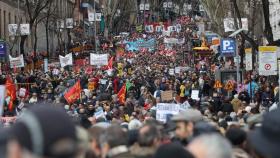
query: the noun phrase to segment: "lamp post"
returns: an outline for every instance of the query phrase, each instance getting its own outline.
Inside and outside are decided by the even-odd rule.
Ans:
[[[96,34],[97,36],[96,32],[97,28],[96,30],[96,4],[95,0],[94,1],[93,7],[94,9],[94,32],[95,46],[95,51],[97,54],[97,39]]]
[[[17,32],[19,32],[19,35],[20,37],[20,31],[19,31],[20,29],[20,17],[19,19],[20,15],[19,10],[20,4],[20,0],[17,0],[17,15],[18,23]],[[20,55],[20,38],[18,38],[18,55]]]

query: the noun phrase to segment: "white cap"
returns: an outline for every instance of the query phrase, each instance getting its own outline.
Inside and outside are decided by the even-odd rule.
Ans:
[[[250,113],[252,108],[249,106],[248,105],[245,109],[246,112],[249,113]]]
[[[142,124],[139,120],[135,119],[134,119],[130,121],[128,125],[128,129],[130,130],[139,129],[142,125]]]

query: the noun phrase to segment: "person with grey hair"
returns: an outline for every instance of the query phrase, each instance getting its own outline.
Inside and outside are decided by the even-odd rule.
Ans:
[[[230,144],[225,138],[220,135],[216,134],[205,134],[207,135],[203,135],[196,138],[187,146],[188,150],[197,158],[233,158],[232,149],[231,145]]]
[[[131,147],[130,150],[132,154],[135,158],[152,158],[157,149],[160,144],[161,136],[159,129],[155,126],[150,124],[146,124],[146,125],[139,129],[138,142]]]
[[[101,153],[103,158],[133,158],[133,156],[131,155],[127,146],[128,142],[128,134],[124,131],[123,130],[121,126],[117,125],[111,125],[105,132],[101,137],[100,136],[99,142],[101,146]]]

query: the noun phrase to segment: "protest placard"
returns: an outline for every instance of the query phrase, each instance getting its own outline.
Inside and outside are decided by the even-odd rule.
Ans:
[[[19,68],[24,67],[24,62],[23,55],[21,55],[17,57],[13,58],[13,57],[9,55],[10,67],[11,68]]]
[[[192,90],[191,97],[192,99],[196,100],[200,100],[199,95],[199,90]]]
[[[156,110],[156,120],[160,121],[165,123],[166,122],[168,117],[171,116],[178,114],[180,109],[180,105],[179,104],[169,103],[159,103],[158,105],[157,103]]]
[[[108,54],[97,54],[91,53],[90,56],[90,65],[94,65],[101,66],[108,65]]]
[[[173,100],[173,91],[171,90],[169,91],[162,91],[161,94],[161,100],[164,101],[169,101]]]
[[[67,54],[65,57],[64,57],[60,55],[59,56],[60,64],[62,68],[68,65],[73,65],[73,62],[72,53]]]

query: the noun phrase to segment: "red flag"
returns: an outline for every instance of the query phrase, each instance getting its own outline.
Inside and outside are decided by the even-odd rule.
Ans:
[[[113,69],[113,62],[114,58],[113,60],[114,57],[111,57],[108,63],[108,67],[107,65],[108,69]]]
[[[13,103],[15,99],[16,101],[16,88],[15,84],[14,84],[12,79],[9,77],[7,77],[5,86],[6,86],[7,97],[10,97],[10,102],[9,100],[8,107],[9,111],[12,111],[13,109]]]
[[[69,89],[67,93],[64,94],[64,97],[69,104],[73,103],[74,102],[79,99],[81,91],[82,91],[80,83],[80,80],[76,82],[74,86]]]
[[[117,95],[120,103],[123,104],[125,103],[126,95],[126,84],[123,84],[122,88],[120,90]]]

